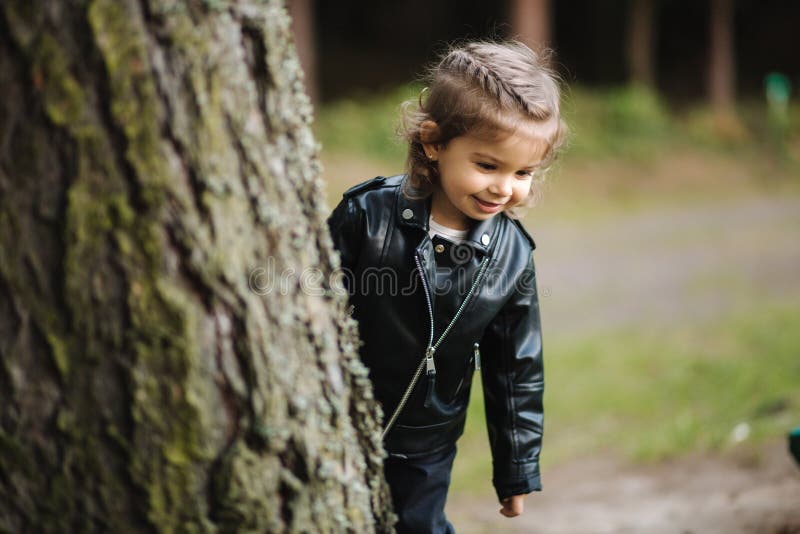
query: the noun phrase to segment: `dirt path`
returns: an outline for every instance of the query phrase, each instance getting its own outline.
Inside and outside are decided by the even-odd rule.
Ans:
[[[646,211],[572,223],[533,220],[527,224],[537,241],[537,271],[544,320],[549,333],[577,332],[582,333],[632,323],[644,325],[675,321],[691,322],[739,307],[747,307],[752,300],[800,300],[800,196],[760,195],[685,206],[662,206]]]
[[[546,474],[546,491],[527,498],[525,514],[511,520],[498,514],[499,507],[490,500],[463,495],[451,496],[446,512],[459,534],[496,533],[538,533],[545,534],[590,533],[703,533],[768,533],[781,534],[800,533],[800,468],[793,464],[783,442],[766,445],[755,455],[718,457],[700,456],[684,458],[657,465],[634,467],[608,458],[588,458],[550,469]]]

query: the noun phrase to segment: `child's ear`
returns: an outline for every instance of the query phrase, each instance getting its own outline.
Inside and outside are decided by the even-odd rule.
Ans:
[[[438,153],[441,146],[437,143],[430,142],[438,137],[438,126],[433,120],[425,120],[420,125],[420,137],[424,151],[429,159],[434,161],[438,159]]]

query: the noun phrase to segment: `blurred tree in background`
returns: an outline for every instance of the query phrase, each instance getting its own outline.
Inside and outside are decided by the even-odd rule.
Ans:
[[[710,25],[709,29],[710,37],[708,79],[710,104],[719,128],[724,132],[730,129],[732,133],[741,128],[736,117],[735,108],[735,83],[736,75],[735,64],[733,24],[733,0],[710,0],[711,7]]]
[[[313,0],[287,0],[287,6],[292,22],[292,28],[298,56],[301,62],[305,77],[304,84],[312,103],[319,103],[319,87],[317,77],[316,29],[315,25]]]
[[[285,10],[279,1],[250,2],[139,0],[52,1],[7,0],[0,9],[0,532],[230,532],[242,530],[265,532],[385,531],[390,528],[390,506],[381,468],[381,444],[366,371],[355,356],[357,340],[353,321],[346,317],[344,297],[333,293],[327,280],[336,262],[327,230],[315,143]],[[310,273],[319,283],[306,287],[298,277]]]
[[[770,71],[784,72],[794,79],[800,74],[800,57],[793,52],[795,26],[800,17],[800,3],[777,0],[707,0],[701,3],[690,0],[613,0],[598,2],[591,0],[513,0],[489,2],[447,0],[431,3],[420,0],[404,0],[383,5],[365,0],[344,0],[334,3],[314,1],[312,15],[315,23],[322,99],[329,100],[363,90],[372,92],[407,82],[422,71],[420,67],[435,57],[444,44],[454,39],[517,36],[528,43],[547,43],[558,51],[558,65],[569,84],[576,83],[588,88],[623,84],[632,79],[654,87],[671,101],[680,102],[710,98],[731,99],[739,89],[742,94],[761,96],[763,76]],[[301,4],[308,0],[289,0]]]
[[[655,37],[655,14],[656,0],[631,0],[629,4],[627,39],[627,57],[630,83],[638,84],[651,89],[655,87],[654,45]]]
[[[510,17],[513,34],[532,49],[537,50],[545,46],[549,46],[551,40],[552,24],[550,13],[551,9],[550,0],[512,0]]]

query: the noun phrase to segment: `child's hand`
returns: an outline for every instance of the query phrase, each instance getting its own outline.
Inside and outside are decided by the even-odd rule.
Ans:
[[[501,503],[504,506],[498,511],[503,515],[507,517],[514,517],[522,514],[524,510],[524,499],[525,495],[515,495],[502,500]]]

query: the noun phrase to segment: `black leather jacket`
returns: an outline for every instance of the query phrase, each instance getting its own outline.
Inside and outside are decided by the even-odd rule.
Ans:
[[[369,370],[376,397],[383,407],[386,424],[420,365],[423,372],[397,420],[384,439],[389,455],[412,457],[438,451],[454,443],[463,431],[473,371],[480,366],[484,391],[486,418],[493,460],[493,482],[499,499],[540,489],[538,460],[542,433],[543,368],[539,313],[532,254],[535,244],[519,223],[503,214],[475,223],[465,242],[457,246],[437,236],[432,242],[428,234],[430,200],[408,200],[401,192],[402,175],[388,178],[379,177],[350,188],[327,221],[345,273],[344,279],[363,342],[359,354]],[[434,351],[432,366],[421,364],[428,348],[435,345],[463,304],[463,310]],[[469,301],[463,301],[480,273]]]

